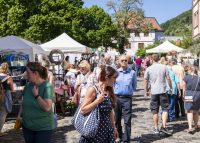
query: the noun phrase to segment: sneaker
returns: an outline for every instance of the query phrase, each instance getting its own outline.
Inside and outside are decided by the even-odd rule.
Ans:
[[[164,129],[163,125],[160,129],[160,132],[162,132],[168,135],[172,135],[172,131],[171,133],[167,128],[166,126]]]
[[[153,129],[154,134],[159,134],[159,130],[155,128],[154,131]]]

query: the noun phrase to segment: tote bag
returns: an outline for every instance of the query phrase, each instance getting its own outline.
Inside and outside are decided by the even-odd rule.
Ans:
[[[82,106],[80,104],[79,107],[78,107],[72,120],[72,123],[77,131],[83,136],[86,137],[91,138],[95,136],[98,130],[99,125],[100,121],[100,115],[99,108],[98,106],[91,111],[92,112],[85,114],[83,114],[79,111],[81,111],[80,107]],[[96,89],[95,86],[94,88]]]
[[[82,115],[84,114],[80,113],[80,104],[72,120],[72,123],[78,132],[85,137],[94,137],[96,134],[99,126],[100,118],[99,112],[99,108],[97,107],[90,112],[90,113]]]

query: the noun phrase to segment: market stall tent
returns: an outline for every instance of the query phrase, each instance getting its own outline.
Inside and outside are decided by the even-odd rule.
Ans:
[[[36,54],[45,54],[45,52],[40,46],[29,41],[16,36],[10,35],[12,36],[8,36],[0,38],[0,52],[1,54],[6,53],[22,53],[27,54],[29,55],[29,59],[30,61],[34,61],[35,59]]]
[[[158,46],[152,49],[146,50],[146,53],[164,53],[175,52],[180,53],[184,51],[184,49],[177,46],[168,41],[165,41],[165,42]]]
[[[50,41],[40,45],[44,50],[50,52],[51,50],[58,49],[65,53],[91,53],[92,51],[91,49],[86,46],[81,44],[73,39],[65,33],[62,34],[54,39]]]

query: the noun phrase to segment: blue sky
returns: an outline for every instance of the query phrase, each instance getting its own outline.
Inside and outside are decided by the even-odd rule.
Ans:
[[[142,8],[143,8],[145,12],[145,16],[150,17],[155,17],[160,24],[167,21],[168,20],[175,17],[183,12],[184,12],[192,8],[192,0],[143,0],[143,4]],[[107,8],[106,4],[108,0],[82,0],[85,2],[84,7],[90,7],[93,5],[97,5],[100,7],[104,8],[105,11],[109,13],[108,6]]]

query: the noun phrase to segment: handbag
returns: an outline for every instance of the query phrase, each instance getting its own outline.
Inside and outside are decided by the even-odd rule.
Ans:
[[[20,129],[22,127],[22,123],[20,119],[16,119],[14,126],[14,129]]]
[[[53,110],[54,116],[53,114],[55,128],[57,128],[58,124],[58,116],[56,110],[56,105],[53,103],[52,107],[53,105]]]
[[[81,111],[81,105],[79,105],[75,113],[75,114],[72,119],[72,123],[77,131],[83,136],[85,137],[92,138],[95,136],[98,130],[99,125],[100,121],[100,113],[99,108],[98,106],[91,111],[92,112],[85,114],[83,114],[79,111]],[[97,90],[96,87],[95,89]]]
[[[187,96],[184,97],[184,101],[187,102],[193,102],[194,100],[194,98],[196,91],[199,81],[199,76],[198,79],[195,89],[196,90],[194,90],[192,95]],[[186,94],[187,95],[187,91]]]
[[[1,94],[0,92],[1,99],[0,97],[1,103],[4,102],[4,106],[7,112],[10,113],[12,112],[12,104],[13,104],[11,92],[10,90],[4,90],[3,86],[3,82],[5,82],[8,78],[9,80],[10,76],[7,76],[1,80],[0,81],[0,90]]]
[[[11,92],[8,90],[7,89],[5,96],[5,103],[4,101],[5,105],[4,103],[6,111],[9,113],[13,112],[12,111],[12,104],[13,104]]]
[[[9,78],[11,77],[9,76],[7,76],[1,80],[0,81],[0,103],[3,103],[5,99],[5,92],[3,86],[3,82],[4,82]]]

